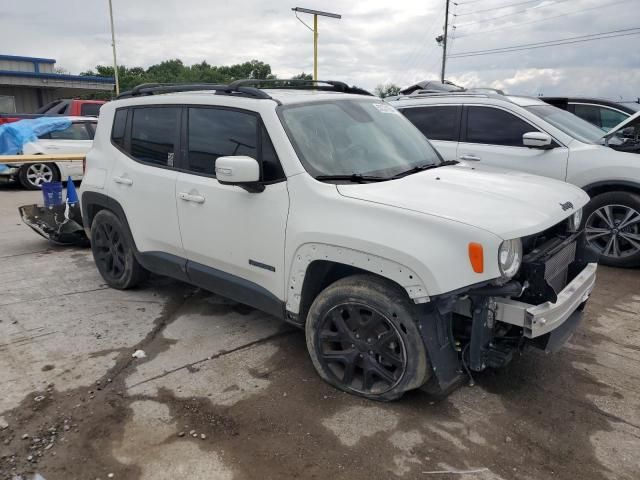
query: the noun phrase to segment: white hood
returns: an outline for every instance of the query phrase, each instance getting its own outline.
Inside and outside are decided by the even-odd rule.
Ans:
[[[578,187],[559,181],[534,175],[489,167],[479,168],[464,164],[454,166],[440,167],[394,180],[376,183],[337,185],[339,193],[347,197],[373,202],[444,218],[468,224],[491,232],[506,240],[538,233],[566,219],[589,201],[588,195]]]

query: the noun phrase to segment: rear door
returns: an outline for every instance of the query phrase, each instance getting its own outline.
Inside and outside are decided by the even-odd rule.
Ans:
[[[179,132],[182,106],[143,106],[117,109],[115,114],[111,142],[114,146],[113,151],[113,166],[109,173],[108,183],[109,195],[122,206],[134,238],[138,251],[152,253],[170,263],[178,265],[184,256],[178,224],[175,196],[175,185],[177,176],[176,163],[176,156],[179,151]],[[180,268],[176,266],[177,272],[166,272],[179,277]]]
[[[569,151],[567,147],[561,145],[554,140],[552,144],[553,148],[545,150],[527,147],[523,145],[523,134],[529,132],[540,132],[541,130],[525,119],[507,110],[493,106],[467,105],[463,111],[463,131],[458,148],[458,159],[467,161],[476,162],[480,165],[489,165],[514,170],[518,170],[558,179],[565,181]]]
[[[194,283],[242,302],[270,311],[270,306],[260,303],[267,297],[284,299],[284,242],[289,203],[286,179],[268,134],[257,112],[215,107],[187,107],[184,119],[187,126],[183,134],[185,143],[182,170],[177,179],[176,199],[183,244],[188,261],[188,272]],[[251,193],[238,186],[223,185],[215,178],[215,162],[219,156],[247,155],[257,159],[261,165],[261,179],[266,189],[259,193]],[[238,286],[230,291],[223,288],[232,284]]]
[[[460,129],[462,105],[430,105],[428,106],[405,107],[400,110],[430,141],[443,158],[445,160],[456,160]]]

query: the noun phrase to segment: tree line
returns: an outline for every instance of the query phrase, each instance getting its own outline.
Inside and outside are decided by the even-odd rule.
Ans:
[[[118,68],[119,83],[121,92],[127,91],[138,85],[145,83],[203,83],[226,84],[239,79],[277,79],[269,64],[255,59],[247,62],[225,66],[211,65],[205,61],[188,66],[179,59],[169,59],[146,68],[140,67],[128,67],[121,64]],[[114,77],[114,66],[98,65],[94,69],[81,72],[81,76]],[[376,86],[374,93],[381,98],[398,94],[400,89],[397,85],[390,84]],[[112,93],[108,92],[97,92],[84,96],[88,98],[111,99]],[[313,76],[303,72],[291,78],[294,79],[311,80]]]

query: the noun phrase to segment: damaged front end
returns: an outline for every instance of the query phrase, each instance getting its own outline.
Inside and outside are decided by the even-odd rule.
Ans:
[[[27,205],[19,207],[19,212],[23,222],[40,235],[55,244],[62,245],[69,245],[88,246],[89,242],[82,225],[81,211],[78,203],[70,204],[66,203],[47,207],[39,205]]]
[[[431,390],[447,391],[467,376],[471,379],[472,371],[479,372],[488,367],[499,368],[509,363],[515,353],[529,346],[555,353],[568,340],[581,321],[583,309],[595,283],[598,255],[587,246],[583,232],[569,233],[564,222],[539,234],[522,239],[524,255],[518,273],[508,282],[473,287],[438,298],[425,308],[421,329],[434,371]]]

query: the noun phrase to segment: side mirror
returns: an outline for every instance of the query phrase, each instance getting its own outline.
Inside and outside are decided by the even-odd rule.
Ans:
[[[228,185],[237,185],[252,193],[264,191],[265,186],[259,183],[260,177],[260,168],[257,160],[248,156],[224,156],[216,159],[215,166],[216,178],[221,184]]]
[[[549,134],[541,132],[528,132],[523,135],[523,145],[530,148],[547,149],[553,148],[551,144],[552,144],[552,138]]]

